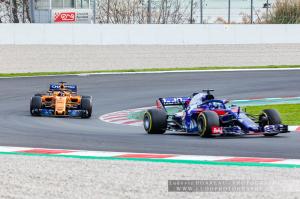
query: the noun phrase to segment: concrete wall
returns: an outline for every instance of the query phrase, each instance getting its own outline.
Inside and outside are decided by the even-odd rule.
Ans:
[[[206,44],[263,44],[300,43],[300,25],[210,25],[154,25],[114,25],[108,24],[104,25],[82,24],[0,24],[0,44],[11,44],[15,45],[32,44],[55,45],[59,44],[68,45],[141,45],[149,44],[154,45],[173,45]]]

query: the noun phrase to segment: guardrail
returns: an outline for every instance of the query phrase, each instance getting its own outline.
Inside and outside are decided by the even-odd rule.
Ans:
[[[105,24],[101,25],[93,24],[0,24],[0,44],[4,44],[21,45],[25,44],[50,45],[55,45],[59,44],[64,45],[146,45],[187,45],[210,44],[266,44],[295,43],[300,43],[300,25],[253,25],[237,24],[225,25],[211,24],[207,25],[201,24],[175,24],[169,25],[153,24],[149,25],[145,24]]]

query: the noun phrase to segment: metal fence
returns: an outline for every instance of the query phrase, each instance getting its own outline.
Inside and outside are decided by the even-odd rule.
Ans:
[[[105,23],[128,24],[195,24],[224,23],[262,23],[268,16],[269,11],[270,11],[275,0],[96,0],[92,0],[90,7],[95,14],[94,23]],[[0,0],[0,23],[29,23],[32,21],[30,11],[32,7],[31,3],[37,0]]]
[[[260,23],[267,14],[274,0],[126,0],[98,0],[96,3],[96,23],[154,23],[158,24],[199,23]]]

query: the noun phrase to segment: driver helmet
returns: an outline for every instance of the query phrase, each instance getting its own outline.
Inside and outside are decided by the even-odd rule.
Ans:
[[[61,90],[58,94],[58,96],[65,96],[64,92],[62,91]]]
[[[210,100],[213,100],[214,98],[214,96],[210,94],[207,94],[203,96],[202,99],[203,102]]]

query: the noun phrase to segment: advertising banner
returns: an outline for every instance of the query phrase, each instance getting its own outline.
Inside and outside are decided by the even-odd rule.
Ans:
[[[52,23],[91,23],[92,17],[92,11],[89,9],[55,9],[53,10],[52,11]]]

